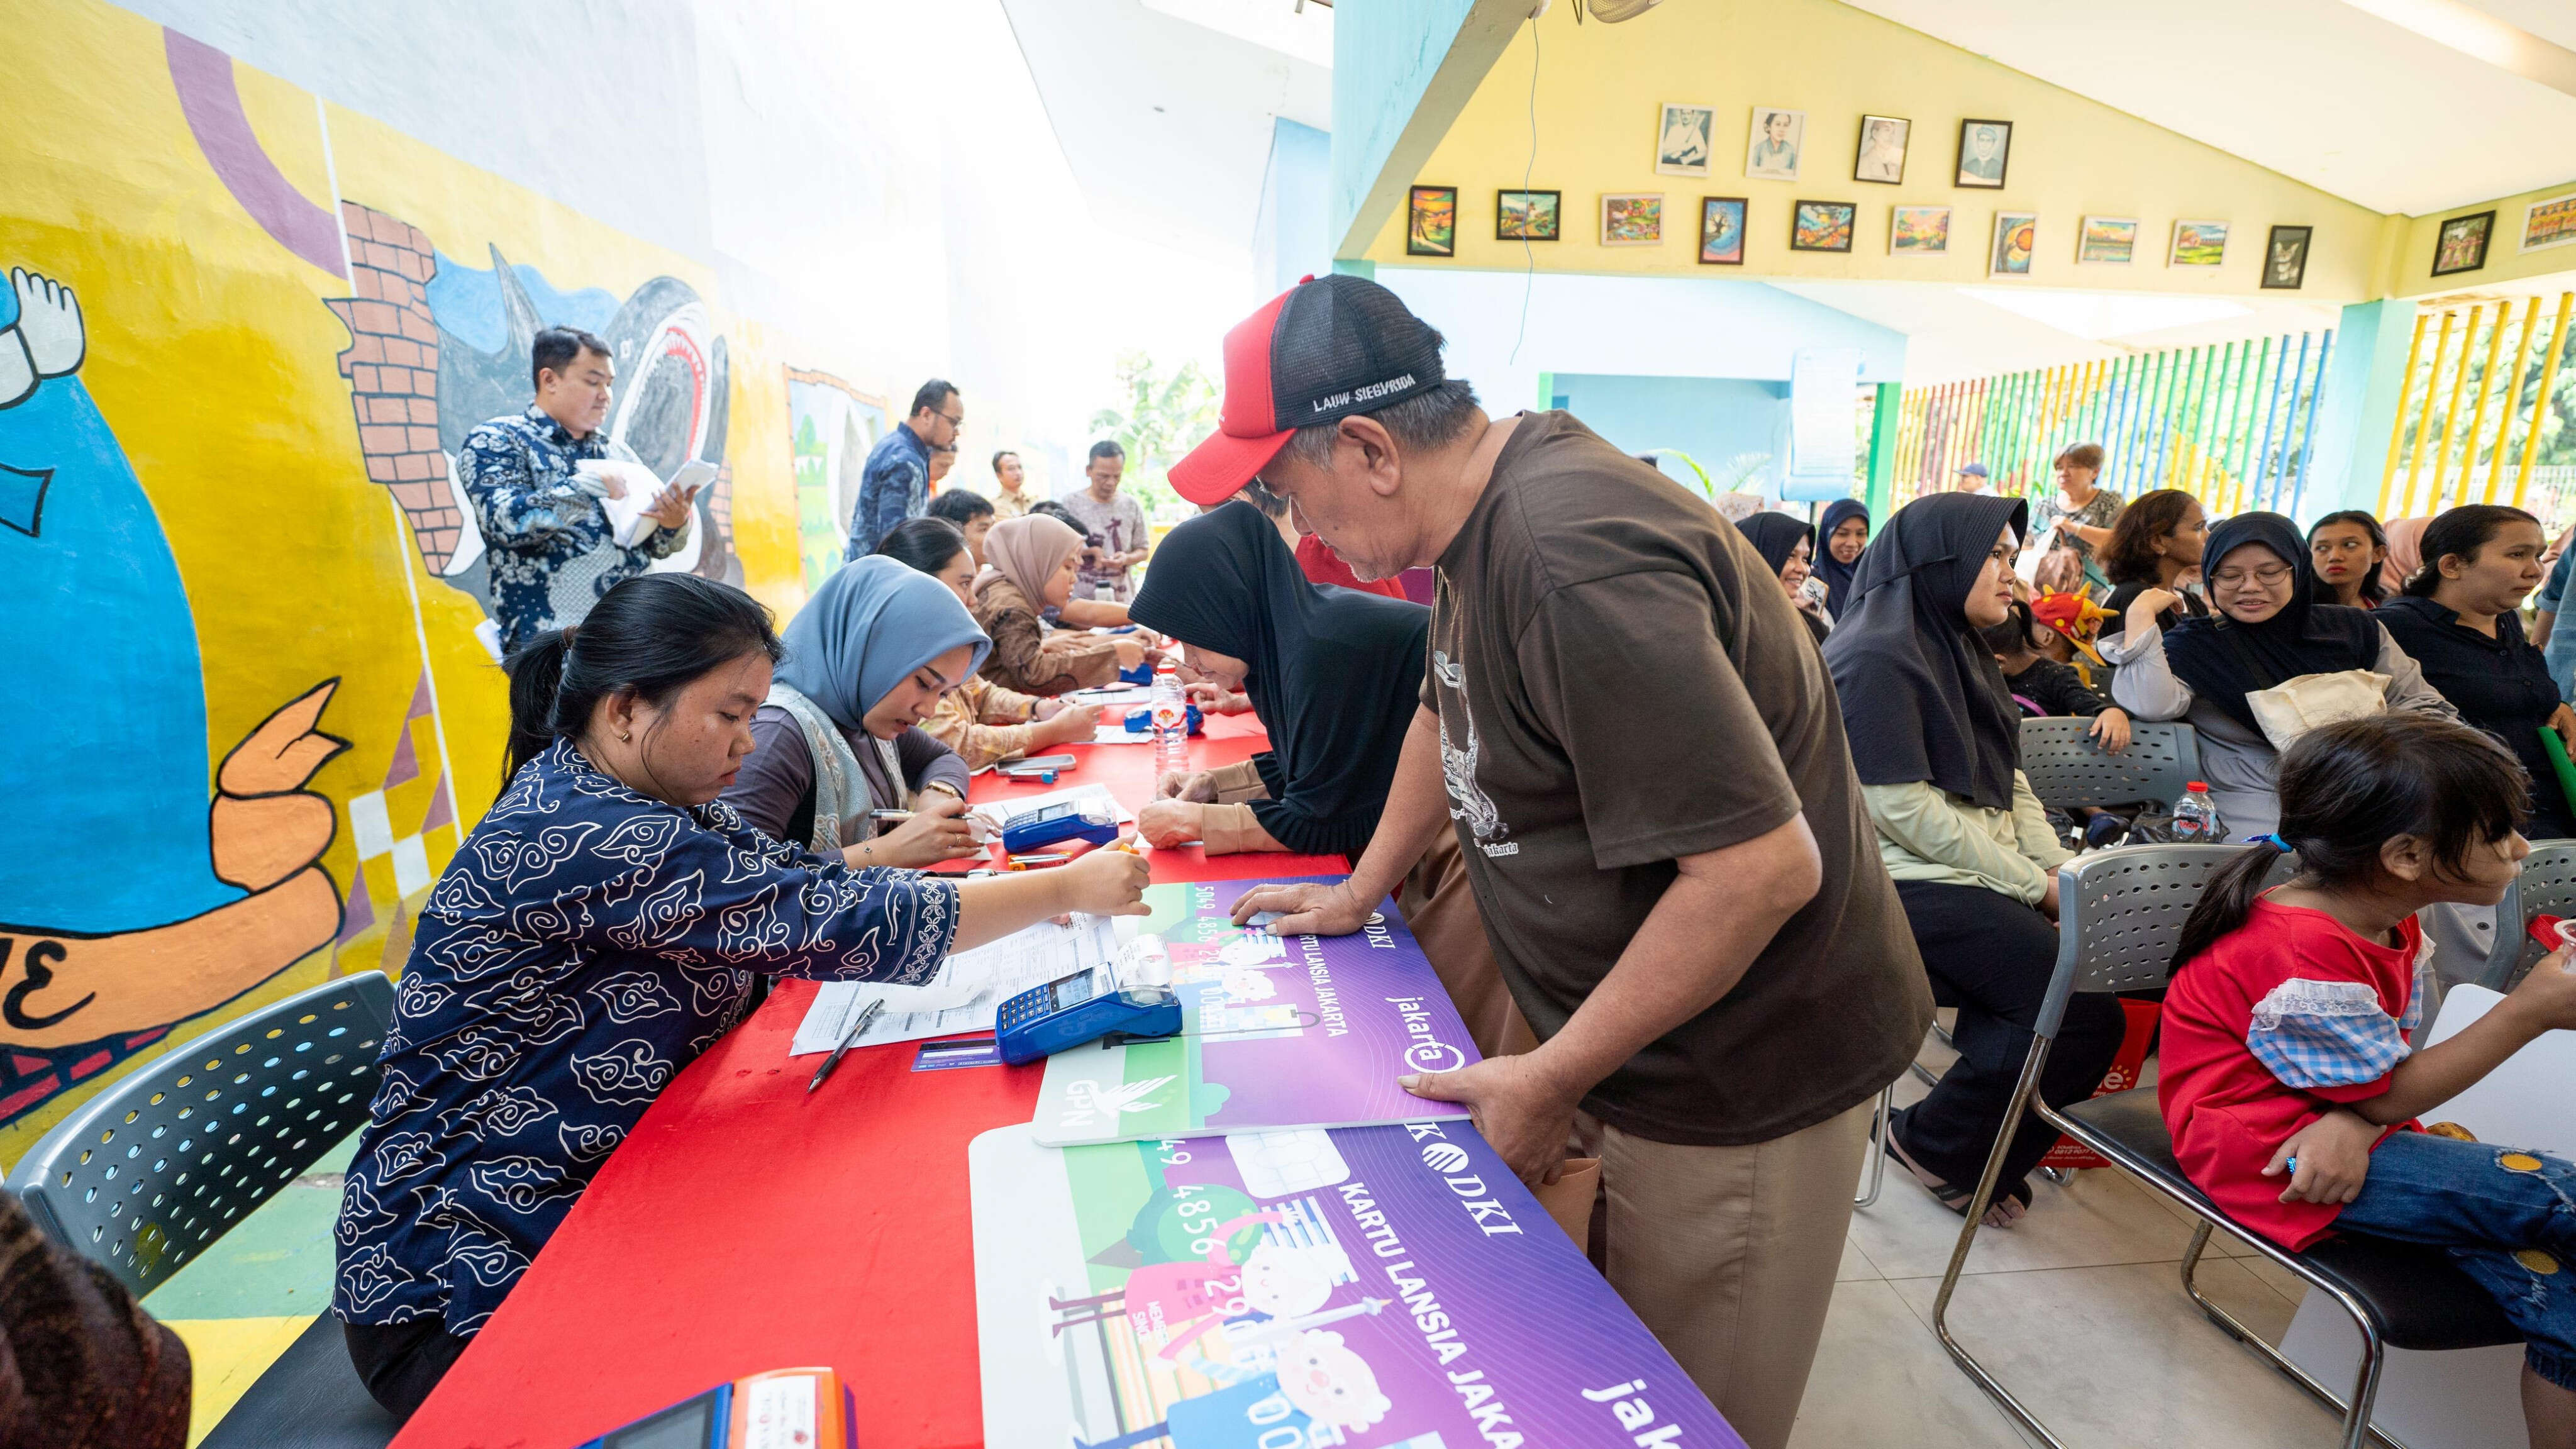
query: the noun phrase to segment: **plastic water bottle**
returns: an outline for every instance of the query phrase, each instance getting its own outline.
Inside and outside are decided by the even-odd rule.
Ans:
[[[2205,782],[2190,781],[2183,796],[2175,803],[2172,813],[2172,839],[2178,843],[2222,843],[2225,837],[2223,824]]]
[[[1186,695],[1172,660],[1167,657],[1154,670],[1150,705],[1156,778],[1168,772],[1187,770],[1189,766]]]

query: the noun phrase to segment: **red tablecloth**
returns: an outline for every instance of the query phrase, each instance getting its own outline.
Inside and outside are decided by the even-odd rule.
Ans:
[[[857,1389],[859,1443],[869,1449],[941,1449],[982,1444],[966,1148],[976,1134],[1030,1118],[1043,1069],[991,1067],[914,1073],[915,1042],[853,1051],[819,1093],[805,1093],[815,1059],[789,1063],[785,1052],[815,987],[786,981],[754,1016],[679,1075],[646,1114],[451,1373],[395,1441],[396,1449],[561,1449],[735,1377],[787,1366],[830,1365]],[[1151,795],[1149,746],[1076,746],[1077,767],[1049,788],[977,779],[978,802],[1100,780],[1133,808]],[[1150,855],[1156,881],[1341,874],[1342,858],[1256,854],[1210,859],[1191,848]],[[1249,717],[1214,719],[1192,754],[1203,767],[1241,761],[1265,743]]]

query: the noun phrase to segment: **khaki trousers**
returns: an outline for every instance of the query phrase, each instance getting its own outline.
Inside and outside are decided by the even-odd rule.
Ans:
[[[1598,1157],[1606,1203],[1606,1271],[1609,1281],[1752,1449],[1783,1449],[1790,1436],[1829,1307],[1875,1105],[1875,1096],[1832,1119],[1769,1142],[1735,1147],[1680,1146],[1642,1139],[1579,1113],[1575,1131],[1584,1156]]]

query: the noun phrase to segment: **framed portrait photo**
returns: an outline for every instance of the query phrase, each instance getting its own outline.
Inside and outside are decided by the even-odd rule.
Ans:
[[[1743,265],[1745,254],[1747,200],[1739,197],[1703,197],[1698,260],[1704,265]]]
[[[2477,270],[2485,266],[2496,212],[2489,211],[2449,218],[2442,222],[2438,232],[2431,272],[2436,277]]]
[[[1891,209],[1889,252],[1892,257],[1916,257],[1939,256],[1948,254],[1953,208],[1939,205],[1897,205]]]
[[[1852,252],[1856,225],[1856,203],[1799,200],[1794,205],[1790,249],[1796,251],[1847,253]]]
[[[2005,186],[2013,128],[2011,121],[1973,118],[1961,120],[1954,185],[1964,188],[2001,189]]]
[[[1715,108],[1681,103],[1664,103],[1660,111],[1654,169],[1658,174],[1703,177],[1710,175]]]
[[[2273,225],[2268,232],[2260,288],[2299,290],[2303,282],[2313,228],[2306,226]]]
[[[2077,260],[2080,264],[2107,264],[2126,265],[2132,263],[2141,225],[2137,218],[2088,216],[2081,219]]]
[[[1804,111],[1757,106],[1752,111],[1745,173],[1748,178],[1794,181],[1799,177],[1805,119]]]
[[[2527,208],[2520,249],[2525,252],[2576,243],[2576,192],[2531,202]]]
[[[1505,190],[1497,192],[1496,241],[1558,241],[1561,236],[1561,192],[1554,190]]]
[[[2024,276],[2030,273],[2035,252],[2036,213],[2000,211],[1996,213],[1989,262],[1989,276]]]
[[[1408,209],[1407,255],[1453,257],[1455,252],[1458,188],[1454,186],[1417,186],[1410,187]]]
[[[1865,114],[1861,120],[1853,180],[1892,185],[1902,183],[1910,135],[1910,119]]]
[[[1659,193],[1604,193],[1600,203],[1600,246],[1652,246],[1661,244],[1663,195]]]
[[[2225,221],[2177,220],[2174,224],[2168,262],[2171,267],[2217,268],[2223,264],[2232,224]]]

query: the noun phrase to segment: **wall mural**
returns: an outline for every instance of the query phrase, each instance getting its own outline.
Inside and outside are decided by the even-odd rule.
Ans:
[[[13,267],[0,342],[0,619],[0,673],[13,695],[0,746],[33,768],[0,801],[0,1122],[17,1115],[162,1036],[173,1023],[214,1009],[332,940],[340,924],[340,892],[318,861],[336,833],[332,802],[302,787],[349,743],[315,728],[339,681],[326,679],[278,708],[223,758],[209,802],[206,704],[197,637],[186,589],[151,502],[108,423],[78,377],[88,346],[78,295],[39,274]]]
[[[610,342],[620,376],[608,428],[666,480],[692,459],[718,466],[687,550],[660,565],[738,584],[792,609],[800,580],[795,441],[770,425],[735,432],[736,411],[767,420],[789,412],[787,370],[722,315],[697,264],[600,225],[145,19],[96,0],[59,0],[18,17],[0,60],[0,143],[13,156],[0,222],[0,670],[12,707],[0,713],[0,1164],[128,1065],[236,1014],[346,971],[401,970],[421,900],[494,790],[506,716],[505,687],[477,633],[489,600],[482,541],[461,501],[450,461],[471,427],[528,402],[527,344],[544,325],[578,325]],[[823,467],[885,426],[881,402],[828,378],[833,436]],[[747,549],[733,529],[738,505],[755,521]],[[849,502],[827,487],[825,516]]]
[[[885,402],[828,373],[791,368],[787,370],[792,454],[798,506],[798,539],[804,585],[810,592],[841,566],[867,455],[889,426]]]

